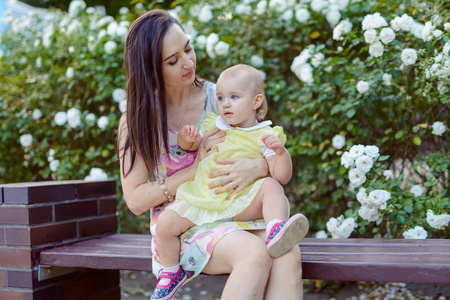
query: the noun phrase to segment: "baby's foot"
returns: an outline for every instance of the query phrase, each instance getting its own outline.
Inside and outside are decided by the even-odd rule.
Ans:
[[[278,257],[283,255],[291,249],[303,239],[306,235],[309,229],[309,224],[308,220],[303,214],[297,214],[285,220],[274,224],[271,229],[266,241],[267,249],[268,253],[273,257]]]

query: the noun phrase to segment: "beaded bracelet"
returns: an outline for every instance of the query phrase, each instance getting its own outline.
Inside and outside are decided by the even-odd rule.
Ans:
[[[160,179],[159,184],[160,182],[160,188],[164,194],[169,200],[173,198],[173,197],[170,193],[167,188],[167,186],[165,182],[165,178],[161,178],[163,179]]]

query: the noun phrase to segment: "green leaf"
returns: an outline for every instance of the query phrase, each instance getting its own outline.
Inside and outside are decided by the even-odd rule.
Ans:
[[[414,136],[413,143],[418,146],[421,145],[421,141],[422,142],[420,137],[416,136],[415,138]]]
[[[379,156],[377,160],[380,161],[384,161],[388,159],[389,157],[389,155],[385,155],[383,156]]]
[[[405,220],[405,217],[401,215],[397,215],[397,222],[401,224],[404,224]]]
[[[404,131],[401,130],[399,131],[395,134],[395,139],[399,139],[404,135]]]
[[[348,110],[346,114],[348,118],[352,118],[355,114],[356,113],[355,109],[351,108],[353,109]]]
[[[406,211],[408,213],[412,213],[413,209],[413,207],[411,206],[404,206],[404,211]]]

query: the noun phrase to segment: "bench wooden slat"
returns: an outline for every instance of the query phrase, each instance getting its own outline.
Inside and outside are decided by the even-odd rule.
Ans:
[[[407,282],[434,283],[450,283],[450,240],[441,239],[437,240],[405,240],[371,239],[314,239],[306,238],[299,244],[302,252],[303,279],[316,279],[350,281]],[[119,269],[151,271],[151,264],[150,235],[136,234],[116,234],[98,239],[93,239],[58,248],[50,249],[40,253],[40,263],[45,265],[65,267],[85,267],[97,269]]]

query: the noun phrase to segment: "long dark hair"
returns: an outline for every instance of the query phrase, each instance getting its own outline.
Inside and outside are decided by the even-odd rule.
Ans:
[[[127,136],[124,148],[123,156],[118,158],[125,162],[126,152],[130,150],[131,164],[127,171],[123,170],[124,176],[128,175],[135,163],[136,153],[143,159],[153,179],[157,168],[157,162],[160,155],[160,145],[162,144],[168,154],[168,130],[164,83],[162,71],[162,53],[163,39],[169,28],[174,24],[182,27],[177,20],[164,10],[152,10],[136,19],[130,27],[125,44],[124,59],[126,72],[127,108],[126,112]],[[199,85],[200,81],[196,78],[194,84]],[[119,132],[119,141],[120,135],[124,132]]]

